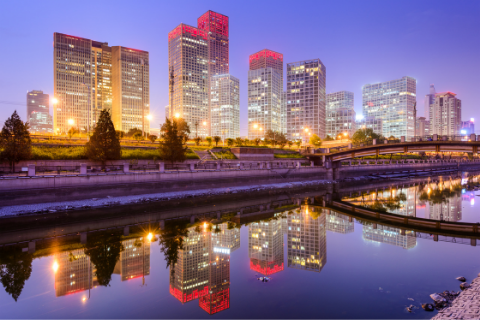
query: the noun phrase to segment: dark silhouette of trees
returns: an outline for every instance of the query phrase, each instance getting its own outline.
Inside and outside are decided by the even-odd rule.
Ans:
[[[13,246],[2,247],[0,254],[0,280],[6,292],[12,296],[15,301],[17,301],[24,287],[25,283],[30,277],[32,270],[32,262],[33,260],[32,255],[26,252],[21,252],[20,249]]]
[[[90,138],[85,147],[87,156],[90,160],[99,161],[104,165],[106,160],[117,160],[121,158],[121,151],[120,142],[115,130],[110,114],[107,110],[102,110],[98,121],[94,129],[94,133]]]
[[[215,136],[214,135],[213,140],[215,143],[215,147],[217,147],[219,142],[221,141],[221,137],[219,136]]]
[[[187,131],[184,126],[180,132],[178,122],[174,119],[173,121],[166,117],[166,122],[162,125],[160,139],[160,144],[159,148],[160,156],[164,161],[177,162],[184,162],[186,159],[186,154],[187,148],[185,144],[187,140],[186,141],[185,135]],[[187,137],[188,140],[188,134]]]
[[[31,140],[29,130],[28,132],[29,126],[27,122],[23,123],[15,110],[11,117],[6,120],[0,135],[0,148],[3,149],[0,154],[0,160],[9,162],[13,172],[15,171],[15,164],[22,160],[28,160],[31,155]]]
[[[137,134],[140,133],[138,134],[142,135],[142,131],[140,129],[136,128],[131,128],[126,134],[127,137],[134,137],[136,133]]]
[[[84,253],[89,256],[91,261],[95,265],[96,271],[96,275],[99,285],[104,286],[109,286],[111,279],[111,275],[113,274],[115,266],[120,257],[120,252],[124,250],[124,249],[121,243],[121,238],[120,234],[103,233],[96,235],[89,235]]]
[[[179,221],[166,224],[166,225],[159,238],[160,250],[164,254],[167,265],[166,267],[175,266],[178,260],[178,251],[183,249],[183,243],[184,239],[188,234],[188,228],[187,230],[188,223],[185,221]]]

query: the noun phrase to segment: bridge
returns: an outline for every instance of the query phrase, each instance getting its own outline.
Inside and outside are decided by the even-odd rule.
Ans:
[[[419,152],[463,152],[477,154],[480,143],[480,137],[473,134],[469,137],[461,136],[444,136],[439,139],[436,135],[425,137],[418,137],[412,138],[410,142],[405,141],[404,136],[399,140],[390,140],[378,141],[374,139],[370,142],[364,144],[356,145],[350,144],[346,147],[341,149],[337,152],[328,152],[325,156],[325,162],[334,162],[368,156],[375,156],[398,153]]]

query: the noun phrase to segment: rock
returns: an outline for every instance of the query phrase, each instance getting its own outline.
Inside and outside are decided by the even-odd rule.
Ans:
[[[408,300],[414,301],[414,299],[412,298],[408,298]]]
[[[413,309],[412,310],[411,306],[410,306],[406,308],[407,311],[411,313]]]
[[[465,282],[466,280],[466,278],[462,276],[463,277],[457,277],[456,280],[458,280],[462,282]]]
[[[428,303],[424,303],[423,305],[422,303],[422,307],[425,311],[429,311],[430,312],[434,310],[434,308],[432,304]]]
[[[446,302],[446,299],[442,297],[436,293],[431,294],[430,296],[432,299],[433,300],[437,303],[442,303]]]
[[[471,285],[466,282],[464,282],[460,284],[460,288],[463,290],[464,290],[471,287]]]

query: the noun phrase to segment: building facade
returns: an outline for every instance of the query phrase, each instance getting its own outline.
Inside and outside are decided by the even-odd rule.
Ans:
[[[413,111],[416,100],[416,80],[411,77],[403,77],[403,78],[380,83],[365,85],[362,90],[363,108],[363,115],[366,117],[372,117],[382,120],[382,132],[383,136],[388,137],[393,136],[397,138],[404,136],[408,139],[414,136],[414,116]]]
[[[475,133],[474,118],[470,118],[470,120],[468,121],[461,121],[461,128],[460,133],[463,135],[468,135],[473,134]]]
[[[277,131],[281,131],[281,115],[282,105],[281,101],[283,92],[282,77],[281,71],[269,67],[248,71],[248,139],[264,138],[265,134],[268,130]]]
[[[356,120],[356,129],[367,129],[369,128],[373,130],[373,132],[377,133],[381,133],[383,132],[382,119],[377,118],[373,117],[364,117],[364,118]]]
[[[322,139],[326,137],[326,69],[320,59],[315,59],[296,62],[287,64],[287,138],[291,140],[300,140],[307,142],[312,134],[316,134]]]
[[[264,49],[260,51],[249,56],[249,70],[255,70],[267,68],[271,68],[280,72],[282,81],[282,89],[283,87],[283,54],[268,49]]]
[[[430,121],[426,120],[426,118],[424,117],[417,117],[416,124],[415,123],[416,127],[415,136],[422,136],[422,137],[430,135]]]
[[[449,92],[436,93],[434,103],[430,105],[430,118],[431,134],[444,135],[450,136],[460,134],[461,122],[461,100],[457,98],[455,93]]]
[[[429,115],[430,105],[434,103],[435,99],[435,95],[436,93],[435,89],[434,84],[431,84],[429,90],[429,95],[428,93],[425,97],[424,104],[424,116],[428,122],[429,118],[430,120]]]
[[[59,33],[54,33],[54,97],[57,101],[54,105],[54,130],[56,134],[66,133],[70,128],[75,128],[82,132],[92,131],[102,109],[111,111],[112,120],[117,130],[127,131],[132,128],[142,129],[147,134],[149,129],[148,119],[149,111],[149,56],[148,52],[119,46],[111,47],[106,43],[99,42],[88,39],[71,36]]]
[[[29,123],[31,133],[53,133],[53,121],[52,117],[49,112],[49,95],[42,92],[44,91],[37,90],[33,90],[27,93],[27,120]]]
[[[353,92],[344,91],[336,92],[335,93],[327,94],[326,113],[326,135],[335,138],[340,135],[343,137],[352,137],[356,129],[356,114],[354,110],[354,96]]]
[[[240,136],[240,93],[239,95],[240,86],[239,79],[227,74],[217,75],[211,77],[211,130],[211,135],[221,137],[223,141],[228,138],[234,139]]]
[[[281,121],[281,132],[286,135],[287,133],[287,94],[285,90],[282,94],[281,105],[281,117],[280,115]]]

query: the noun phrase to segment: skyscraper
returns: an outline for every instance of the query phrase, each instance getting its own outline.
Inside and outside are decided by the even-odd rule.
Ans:
[[[352,137],[356,129],[356,122],[355,124],[356,115],[354,108],[354,94],[351,92],[345,91],[335,92],[336,93],[327,94],[326,115],[326,134],[334,139],[339,135]]]
[[[434,103],[435,97],[435,93],[436,93],[435,89],[434,84],[431,84],[429,90],[429,95],[428,93],[425,97],[424,104],[424,116],[428,122],[429,119],[430,105]]]
[[[281,130],[281,116],[282,82],[282,77],[280,71],[270,67],[248,71],[248,139],[264,138],[266,131],[271,130],[277,132]]]
[[[33,90],[27,93],[27,120],[30,126],[30,133],[53,133],[53,122],[52,117],[49,112],[49,95],[42,92],[44,91],[37,90]]]
[[[277,52],[268,49],[264,49],[260,51],[249,56],[249,70],[255,70],[267,68],[271,68],[280,72],[281,76],[282,87],[283,89],[283,55]]]
[[[208,62],[209,68],[208,72],[210,76],[229,74],[229,17],[210,10],[197,19],[197,25],[198,29],[206,31],[208,35]]]
[[[382,120],[383,136],[388,137],[393,136],[397,138],[404,136],[408,139],[414,136],[414,120],[413,109],[416,99],[416,80],[411,77],[403,77],[403,78],[375,84],[368,84],[363,87],[363,115],[366,117],[374,117]]]
[[[447,135],[447,136],[460,134],[461,122],[461,100],[457,98],[455,93],[449,92],[443,92],[441,93],[436,93],[434,102],[430,106],[430,120],[431,134],[443,135]]]
[[[426,136],[430,135],[430,121],[426,120],[426,118],[424,117],[417,117],[416,125],[415,136]]]
[[[228,74],[221,75],[216,75],[211,77],[211,130],[211,136],[220,136],[223,141],[228,138],[232,138],[234,139],[240,136],[240,98],[239,91],[240,85],[238,79]]]
[[[65,133],[72,127],[84,132],[92,130],[103,108],[111,111],[112,119],[117,130],[127,131],[131,128],[138,128],[148,133],[149,127],[148,122],[145,118],[149,115],[149,57],[148,52],[122,47],[111,47],[106,43],[99,42],[84,38],[76,37],[54,32],[54,97],[57,101],[54,105],[54,133]]]
[[[326,217],[326,230],[330,231],[343,234],[347,234],[353,232],[354,232],[354,223],[352,218],[346,215],[336,212],[330,209]]]
[[[287,138],[293,140],[300,140],[307,142],[312,134],[316,134],[322,139],[326,137],[326,91],[326,69],[323,63],[318,59],[296,62],[287,64]]]
[[[474,134],[475,132],[474,118],[470,118],[470,120],[468,121],[461,121],[461,128],[460,133],[463,134],[467,135]]]
[[[380,134],[383,132],[382,119],[377,118],[373,117],[364,117],[355,121],[356,125],[356,129],[369,129],[369,128],[373,130],[373,132]]]
[[[285,90],[282,94],[281,105],[281,117],[280,115],[281,121],[281,132],[286,135],[287,133],[287,94]]]

